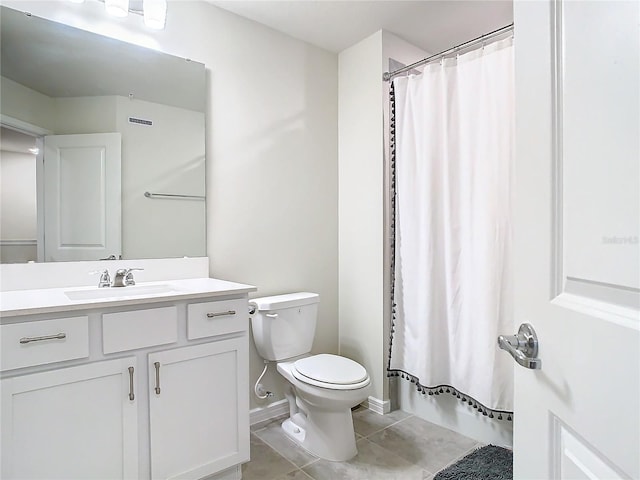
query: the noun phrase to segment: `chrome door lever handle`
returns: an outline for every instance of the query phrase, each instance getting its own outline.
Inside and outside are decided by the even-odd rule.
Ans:
[[[497,338],[499,347],[511,354],[518,364],[526,368],[533,369],[541,369],[541,359],[537,358],[538,350],[538,341],[536,333],[533,327],[530,324],[526,323],[520,326],[518,334],[506,336],[501,335]]]

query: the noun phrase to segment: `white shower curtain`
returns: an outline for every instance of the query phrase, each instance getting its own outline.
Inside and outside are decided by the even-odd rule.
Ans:
[[[460,56],[425,66],[423,74],[395,79],[395,174],[394,321],[388,374],[404,376],[416,384],[420,392],[434,394],[449,392],[468,402],[488,416],[513,411],[512,392],[513,359],[497,347],[497,335],[512,333],[512,185],[514,146],[514,104],[513,47],[511,37]]]

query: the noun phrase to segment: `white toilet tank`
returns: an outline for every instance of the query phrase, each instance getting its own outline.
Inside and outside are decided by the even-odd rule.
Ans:
[[[279,361],[309,353],[312,347],[315,331],[319,298],[318,294],[306,292],[293,293],[252,299],[249,303],[255,305],[256,311],[251,319],[254,341],[259,354],[264,360]]]

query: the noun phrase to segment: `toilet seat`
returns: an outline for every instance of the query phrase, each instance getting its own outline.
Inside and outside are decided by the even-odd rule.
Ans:
[[[334,390],[351,390],[361,388],[369,385],[370,381],[369,377],[364,367],[358,363],[347,358],[335,355],[327,354],[320,354],[303,358],[293,363],[291,370],[292,375],[300,381],[308,384]]]

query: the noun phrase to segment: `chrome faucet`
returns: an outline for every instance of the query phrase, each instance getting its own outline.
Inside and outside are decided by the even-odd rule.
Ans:
[[[123,287],[135,285],[135,281],[132,272],[138,270],[138,271],[145,270],[142,268],[130,268],[126,269],[117,269],[113,282],[112,287]]]
[[[103,288],[112,286],[111,285],[111,280],[110,275],[108,269],[102,269],[104,270],[100,270],[89,272],[91,274],[100,274],[98,286],[98,288]]]

